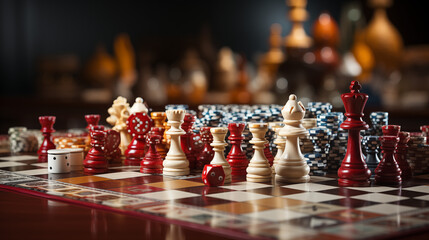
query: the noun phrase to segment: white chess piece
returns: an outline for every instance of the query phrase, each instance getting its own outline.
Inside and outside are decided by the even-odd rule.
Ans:
[[[48,151],[48,173],[69,173],[71,170],[70,156],[70,152],[68,150],[62,149],[51,149],[49,150]]]
[[[302,103],[297,101],[297,95],[291,94],[288,101],[282,111],[285,126],[279,132],[280,136],[286,137],[286,146],[284,152],[275,168],[276,172],[276,176],[275,177],[276,181],[297,183],[302,182],[307,182],[311,179],[308,174],[310,170],[301,152],[299,145],[299,138],[308,135],[307,130],[302,125],[302,120],[305,114],[305,108]]]
[[[167,110],[166,113],[168,121],[167,124],[172,127],[165,133],[171,137],[170,147],[168,152],[163,163],[163,174],[173,176],[184,176],[190,174],[189,163],[181,147],[180,138],[181,135],[185,134],[185,131],[180,127],[183,121],[185,114],[185,110],[179,109],[181,110]]]
[[[209,145],[213,146],[214,156],[210,164],[222,165],[225,175],[225,179],[224,183],[230,183],[231,181],[231,174],[232,170],[228,162],[226,161],[224,153],[225,147],[225,146],[229,145],[225,142],[225,137],[228,130],[227,128],[223,127],[214,127],[210,129],[210,131],[213,137],[213,142]]]
[[[282,122],[275,122],[273,123],[269,123],[272,125],[272,129],[275,131],[275,135],[274,144],[276,144],[277,152],[274,158],[272,169],[275,174],[275,167],[280,160],[280,159],[283,154],[285,147],[286,142],[286,138],[282,136],[279,135],[279,133],[281,129],[284,125]]]
[[[143,112],[148,113],[148,109],[147,108],[143,102],[144,102],[142,98],[141,97],[137,97],[135,100],[135,102],[131,108],[130,110],[130,114],[141,112]]]
[[[248,142],[254,145],[253,147],[255,150],[254,154],[246,170],[247,173],[246,180],[252,182],[267,182],[272,180],[272,170],[269,164],[268,160],[265,156],[264,152],[264,148],[267,141],[265,138],[265,135],[268,129],[267,123],[249,123],[249,129],[253,136],[253,138]]]

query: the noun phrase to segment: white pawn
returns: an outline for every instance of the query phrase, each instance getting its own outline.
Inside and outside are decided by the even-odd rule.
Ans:
[[[131,108],[130,110],[130,114],[142,112],[148,113],[148,109],[147,108],[143,102],[143,99],[141,97],[137,97],[135,100],[135,102]]]
[[[253,137],[249,143],[253,144],[253,147],[255,150],[254,154],[246,170],[247,173],[246,180],[250,182],[267,182],[272,180],[272,169],[269,164],[268,160],[265,156],[264,151],[265,145],[267,142],[265,135],[268,129],[267,123],[249,123],[249,129],[253,136]]]
[[[185,110],[180,109],[178,110],[167,110],[166,113],[168,120],[167,124],[172,127],[165,133],[171,137],[170,147],[168,152],[163,163],[163,174],[173,176],[183,176],[188,175],[190,171],[189,166],[189,162],[181,147],[180,138],[181,135],[185,134],[185,131],[180,127],[183,121],[185,114]]]
[[[275,167],[280,160],[280,159],[283,154],[285,147],[286,142],[286,138],[282,136],[279,135],[279,133],[281,129],[284,125],[282,122],[276,122],[272,123],[269,124],[272,124],[272,128],[275,132],[275,138],[273,142],[276,144],[277,152],[274,158],[272,169],[275,174]]]
[[[225,147],[225,146],[229,145],[225,142],[225,137],[228,130],[227,128],[223,127],[214,127],[210,129],[210,131],[213,137],[213,142],[209,145],[213,146],[214,156],[210,164],[222,165],[225,175],[225,179],[224,183],[230,183],[231,181],[231,172],[232,170],[228,162],[226,161],[224,153]]]
[[[302,125],[302,120],[305,114],[305,108],[302,103],[297,101],[297,95],[291,94],[288,101],[284,107],[283,106],[282,114],[284,118],[284,122],[285,126],[279,132],[280,136],[286,137],[286,144],[284,152],[275,168],[276,172],[276,176],[275,177],[276,181],[296,183],[307,182],[310,180],[309,172],[310,170],[301,152],[299,145],[299,137],[304,137],[308,135],[307,130]]]
[[[69,173],[71,170],[70,155],[70,151],[63,149],[52,149],[48,150],[48,173]]]

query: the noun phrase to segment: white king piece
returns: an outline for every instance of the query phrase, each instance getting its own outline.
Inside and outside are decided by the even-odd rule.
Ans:
[[[280,136],[286,137],[286,147],[283,154],[275,167],[276,174],[275,181],[297,183],[310,181],[309,170],[310,170],[300,150],[299,143],[299,138],[308,135],[307,130],[302,125],[302,120],[305,114],[305,108],[301,102],[297,101],[297,95],[291,94],[288,101],[281,111],[284,118],[284,122],[285,126],[279,132]]]

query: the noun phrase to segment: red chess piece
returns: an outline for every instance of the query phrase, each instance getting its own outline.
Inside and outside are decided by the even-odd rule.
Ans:
[[[214,156],[214,152],[210,144],[211,144],[213,140],[213,136],[212,136],[210,131],[210,127],[202,127],[200,130],[201,139],[204,143],[204,147],[201,153],[198,157],[197,159],[196,166],[198,170],[203,170],[204,166],[211,163],[212,160]]]
[[[361,86],[358,81],[352,81],[350,87],[351,92],[343,94],[341,96],[346,111],[345,116],[348,118],[341,124],[341,128],[348,130],[348,142],[346,155],[338,171],[338,182],[340,186],[368,186],[371,173],[366,164],[362,153],[360,137],[360,131],[368,129],[368,125],[362,119],[363,115],[363,110],[368,99],[368,95],[360,92]]]
[[[412,178],[412,170],[406,158],[408,146],[407,144],[410,139],[410,133],[408,132],[399,132],[399,141],[394,156],[398,165],[402,172],[401,176],[402,180],[406,180]]]
[[[189,166],[190,170],[192,170],[196,168],[196,158],[194,154],[192,154],[190,144],[190,139],[193,133],[192,132],[192,126],[195,121],[196,117],[191,114],[187,113],[186,113],[184,118],[184,122],[182,123],[181,127],[186,133],[180,136],[181,137],[180,139],[181,147],[187,158],[189,162]]]
[[[156,147],[157,152],[159,153],[162,159],[164,159],[168,151],[164,144],[157,144]],[[153,132],[155,134],[160,136],[161,137],[161,141],[162,143],[162,138],[164,134],[164,130],[166,130],[162,127],[152,127],[150,133]]]
[[[423,136],[426,137],[426,144],[429,145],[429,125],[424,125],[420,127]]]
[[[121,162],[121,152],[119,147],[120,143],[120,133],[117,131],[110,129],[106,130],[105,129],[106,135],[106,139],[104,147],[104,149],[108,162],[114,163]]]
[[[245,123],[228,123],[228,130],[230,131],[230,135],[228,138],[232,146],[230,151],[228,154],[226,159],[230,165],[232,170],[231,175],[236,176],[245,175],[247,174],[246,169],[249,162],[245,154],[242,149],[241,145],[244,138],[242,134],[245,127]]]
[[[85,115],[85,119],[87,123],[87,127],[86,128],[88,131],[89,132],[91,131],[93,127],[98,125],[100,119],[100,115],[96,114],[88,114],[90,115]],[[91,138],[89,134],[88,133],[87,139],[85,144],[88,145],[90,144]]]
[[[224,184],[225,178],[225,174],[222,166],[221,165],[207,164],[204,168],[202,175],[202,179],[204,184],[211,187],[221,186]]]
[[[85,115],[85,119],[87,123],[87,126],[86,128],[89,132],[93,126],[97,126],[99,122],[100,118],[100,115],[96,114],[91,114],[89,115]]]
[[[156,146],[161,143],[161,135],[160,135],[152,131],[147,134],[146,140],[149,145],[148,151],[145,156],[141,162],[141,165],[140,172],[144,173],[155,174],[160,174],[162,173],[163,165],[163,159],[162,159],[160,154],[156,151]]]
[[[133,138],[126,151],[125,152],[125,157],[124,164],[126,165],[139,166],[141,161],[144,157],[145,149],[145,136],[149,131],[151,127],[151,120],[149,116],[144,112],[138,112],[130,115],[126,123],[128,131],[132,136]]]
[[[91,142],[92,147],[85,158],[84,163],[84,173],[94,174],[103,173],[107,172],[108,163],[103,149],[105,144],[106,133],[102,130],[90,130]]]
[[[54,123],[55,123],[56,117],[54,116],[39,116],[39,121],[41,125],[42,126],[41,131],[44,137],[44,139],[38,151],[38,162],[47,162],[47,151],[51,149],[55,149],[56,147],[52,140],[51,135],[55,131],[53,127]]]
[[[381,146],[383,157],[378,166],[375,170],[375,181],[377,184],[381,184],[396,185],[401,184],[402,180],[401,175],[402,172],[397,163],[394,156],[395,149],[399,140],[399,137],[393,136],[382,136],[380,138]]]
[[[195,130],[193,130],[193,132],[191,136],[190,137],[190,144],[191,152],[195,157],[197,160],[202,151],[204,146],[204,144],[202,141],[201,136],[199,132],[195,132]],[[197,162],[196,165],[196,169],[198,169],[197,166]]]
[[[271,152],[269,147],[269,143],[266,143],[264,149],[264,154],[266,158],[267,158],[270,165],[271,166],[272,166],[274,161],[274,157]]]
[[[401,131],[401,126],[397,125],[384,125],[386,126],[382,126],[382,131],[384,136],[394,136],[398,137],[399,135],[400,129]]]

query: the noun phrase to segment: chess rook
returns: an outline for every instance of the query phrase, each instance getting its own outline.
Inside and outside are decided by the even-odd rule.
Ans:
[[[140,172],[144,173],[155,174],[153,173],[160,174],[162,173],[162,167],[163,169],[162,163],[163,161],[160,154],[157,151],[156,146],[161,143],[161,136],[152,130],[147,136],[147,140],[146,141],[149,145],[148,151],[147,152],[145,156],[141,162],[141,165]]]
[[[231,149],[226,158],[231,167],[232,171],[231,174],[234,176],[246,175],[246,169],[248,165],[248,161],[245,154],[242,149],[241,145],[244,138],[242,134],[245,127],[245,123],[228,123],[228,129],[230,133],[229,139],[232,146]]]
[[[186,157],[181,147],[180,138],[181,135],[185,134],[185,131],[179,126],[182,124],[185,114],[185,110],[181,109],[175,110],[167,110],[166,113],[168,121],[170,128],[166,133],[170,138],[170,146],[163,164],[164,167],[163,172],[164,175],[179,176],[183,176],[188,175],[190,171],[189,166],[189,162]]]
[[[230,183],[231,181],[231,171],[232,173],[231,167],[227,161],[226,160],[224,155],[225,147],[227,144],[225,141],[225,137],[228,130],[227,128],[221,127],[215,127],[210,129],[210,131],[213,137],[213,141],[211,144],[212,148],[213,146],[214,155],[213,159],[210,163],[210,164],[217,165],[221,165],[223,168],[225,175],[225,179],[224,183]]]
[[[246,180],[250,182],[268,182],[272,180],[272,174],[273,172],[267,159],[264,153],[265,146],[268,141],[265,139],[265,135],[268,129],[268,125],[265,123],[249,123],[249,129],[253,136],[253,138],[248,142],[252,144],[255,151],[246,170],[247,172]]]
[[[382,136],[380,138],[383,157],[379,165],[375,170],[375,176],[374,178],[376,183],[382,185],[384,184],[389,185],[398,185],[402,183],[401,173],[402,173],[395,159],[394,154],[397,144],[400,138],[396,136]]]
[[[38,162],[47,162],[48,153],[47,151],[51,149],[55,149],[56,147],[54,143],[52,141],[51,134],[55,131],[53,127],[54,123],[55,123],[56,117],[54,116],[39,116],[39,121],[42,127],[41,130],[42,133],[44,138],[42,143],[37,153],[38,153]]]
[[[102,130],[93,130],[90,132],[91,140],[91,145],[92,147],[85,158],[84,163],[84,173],[94,174],[103,173],[107,172],[108,163],[103,148],[105,143],[106,133]]]
[[[347,118],[341,125],[342,129],[348,130],[348,142],[346,155],[342,162],[341,166],[338,171],[338,182],[340,186],[368,186],[371,173],[366,164],[362,152],[360,131],[368,129],[369,126],[362,120],[363,115],[363,110],[368,99],[368,95],[360,92],[361,86],[358,81],[352,81],[350,87],[351,92],[343,94],[341,96],[346,111],[345,115]]]
[[[281,182],[293,182],[291,183],[308,182],[310,179],[309,172],[310,170],[301,152],[299,145],[299,137],[304,137],[308,135],[307,130],[302,125],[302,120],[305,114],[305,108],[302,103],[297,101],[297,95],[291,94],[282,111],[285,126],[280,130],[279,134],[286,138],[286,144],[284,152],[277,164],[275,168],[276,175],[275,176],[275,180]]]

